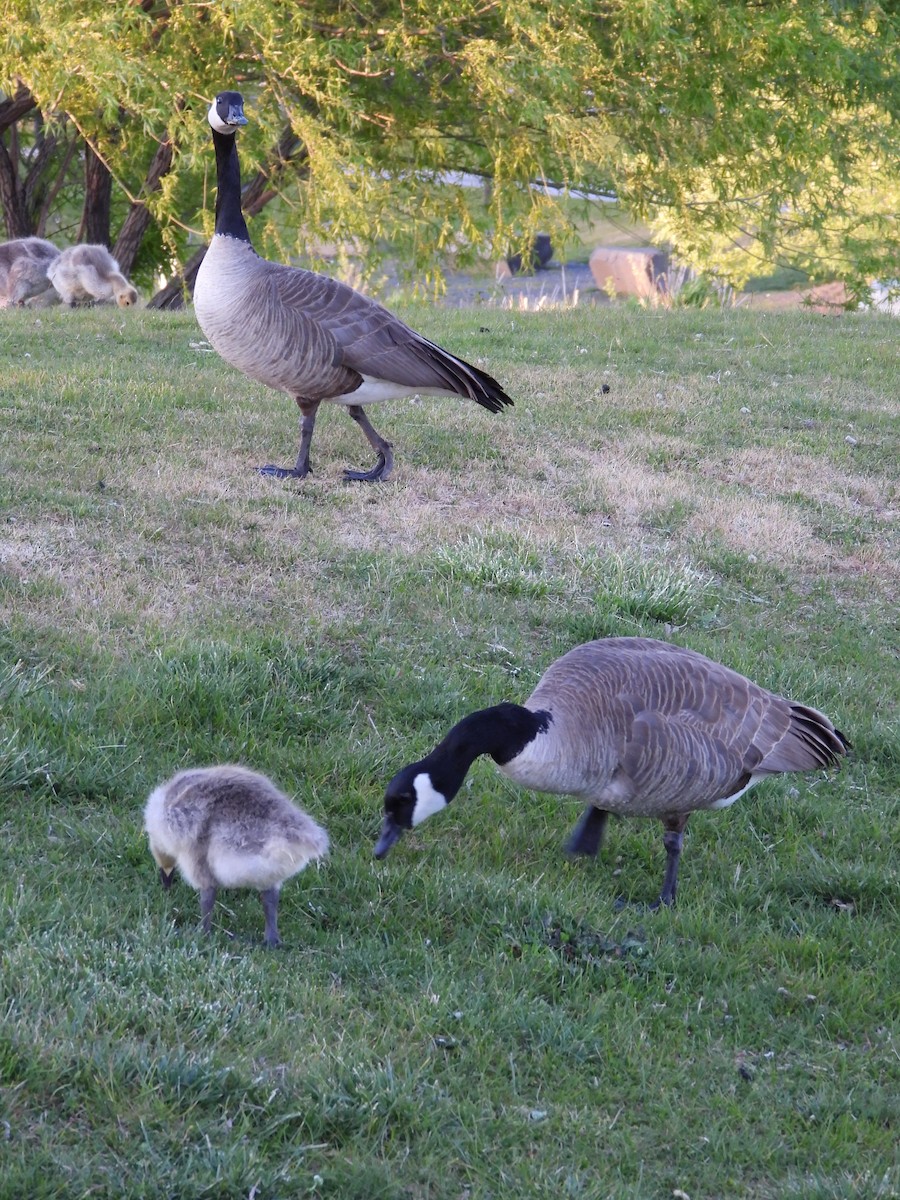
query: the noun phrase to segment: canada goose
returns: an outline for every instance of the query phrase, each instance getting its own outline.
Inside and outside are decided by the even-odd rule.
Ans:
[[[293,469],[267,465],[258,471],[280,478],[304,478],[310,471],[310,448],[317,412],[323,400],[345,406],[379,457],[370,471],[345,471],[346,480],[387,480],[393,465],[392,446],[374,430],[362,406],[373,402],[417,394],[468,397],[494,413],[513,403],[494,378],[421,336],[379,304],[342,283],[322,275],[261,259],[253,250],[241,208],[240,170],[235,139],[236,128],[246,124],[241,94],[229,91],[218,94],[208,113],[216,155],[217,183],[215,233],[197,275],[194,293],[195,313],[207,340],[225,360],[251,378],[292,395],[301,410],[299,452]]]
[[[51,284],[48,275],[48,267],[59,257],[60,251],[53,243],[39,237],[28,237],[8,241],[0,245],[0,306],[9,307],[24,305],[25,301],[50,290]]]
[[[118,262],[105,246],[92,244],[79,244],[63,250],[48,269],[48,275],[63,304],[73,306],[79,303],[115,300],[119,307],[131,307],[137,303],[138,293],[121,272]]]
[[[281,944],[276,921],[281,883],[327,852],[329,840],[324,829],[285,796],[267,777],[237,765],[182,770],[152,792],[145,806],[144,825],[163,886],[168,890],[176,864],[188,884],[200,891],[202,929],[209,934],[217,889],[247,887],[259,890],[265,914],[265,939],[268,946]]]
[[[506,702],[471,714],[458,723],[426,758],[403,768],[388,784],[384,802],[385,816],[374,856],[382,859],[404,832],[446,806],[454,797],[475,757],[487,753],[513,781],[538,791],[578,796],[589,803],[566,849],[572,854],[597,855],[609,813],[661,818],[667,862],[661,894],[653,907],[674,903],[683,832],[691,811],[728,806],[766,775],[834,766],[850,744],[822,713],[769,692],[738,673],[691,650],[652,639],[627,637],[594,641],[575,647],[549,666],[524,706]]]

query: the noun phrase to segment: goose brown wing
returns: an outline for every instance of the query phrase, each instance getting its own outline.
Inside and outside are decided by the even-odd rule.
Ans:
[[[448,391],[474,400],[494,412],[513,402],[490,375],[439,347],[415,331],[381,305],[340,282],[312,272],[269,264],[272,271],[271,282],[277,294],[279,336],[290,336],[292,328],[305,345],[315,343],[318,351],[327,344],[331,351],[329,366],[391,382],[405,388]]]
[[[613,770],[617,788],[630,794],[629,812],[689,811],[735,795],[749,782],[751,774],[810,769],[835,763],[847,744],[823,714],[791,702],[759,686],[738,673],[695,652],[651,639],[604,639],[575,648],[550,667],[528,702],[531,708],[549,707],[569,738],[580,743],[579,752],[598,774]]]
[[[782,740],[790,724],[788,702],[758,687],[743,676],[699,655],[686,652],[679,654],[640,655],[640,688],[632,691],[633,720],[622,755],[622,769],[633,781],[635,793],[647,804],[652,801],[655,811],[685,811],[706,807],[734,795],[747,785],[768,751]]]
[[[759,768],[768,772],[808,770],[836,766],[851,746],[848,740],[823,713],[803,705],[786,702],[789,708],[790,724],[784,737],[764,756]]]
[[[678,719],[649,712],[636,716],[620,758],[620,772],[631,781],[632,811],[646,815],[693,811],[734,795],[748,784],[753,767],[754,752],[741,755],[737,748],[704,729]]]

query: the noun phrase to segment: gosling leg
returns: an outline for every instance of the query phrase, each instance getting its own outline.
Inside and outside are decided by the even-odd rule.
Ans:
[[[260,896],[265,914],[265,937],[266,945],[272,948],[282,945],[278,930],[277,921],[279,898],[279,887],[274,887],[260,892]]]
[[[200,893],[201,911],[201,926],[204,933],[208,935],[212,930],[212,914],[216,899],[217,891],[215,885],[201,889]]]

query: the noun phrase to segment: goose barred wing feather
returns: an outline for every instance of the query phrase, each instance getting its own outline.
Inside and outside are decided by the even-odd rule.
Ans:
[[[766,771],[787,771],[806,770],[836,766],[851,745],[844,735],[834,727],[829,718],[819,711],[803,705],[789,703],[791,723],[788,734],[765,758],[759,767]]]
[[[621,771],[631,782],[632,795],[652,804],[651,813],[689,812],[735,795],[749,783],[752,770],[737,746],[726,743],[707,730],[677,717],[665,717],[653,711],[636,716],[621,756]],[[748,758],[758,757],[751,750]]]
[[[512,402],[492,376],[457,358],[414,331],[386,308],[337,280],[300,269],[260,262],[266,269],[273,296],[269,308],[279,326],[272,343],[290,347],[289,360],[303,366],[304,373],[315,379],[324,367],[354,375],[357,381],[364,375],[389,381],[405,389],[445,391],[472,399],[495,413]],[[326,399],[350,390],[353,384],[338,391],[327,391],[320,385],[316,394],[302,393],[312,399]]]
[[[848,743],[824,715],[766,690],[738,673],[695,652],[651,639],[613,638],[578,646],[551,665],[527,703],[532,710],[549,708],[561,735],[580,741],[586,786],[593,777],[604,793],[596,799],[613,810],[652,815],[709,807],[736,795],[751,782],[751,776],[835,765]]]

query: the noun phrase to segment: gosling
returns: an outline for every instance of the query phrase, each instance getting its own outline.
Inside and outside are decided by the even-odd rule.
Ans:
[[[265,915],[265,940],[268,947],[280,946],[277,918],[280,889],[284,881],[327,853],[329,842],[326,831],[291,801],[265,776],[235,764],[183,770],[153,790],[145,806],[144,825],[164,889],[169,889],[176,865],[187,883],[200,892],[202,930],[209,935],[218,888],[249,887],[259,891]]]

